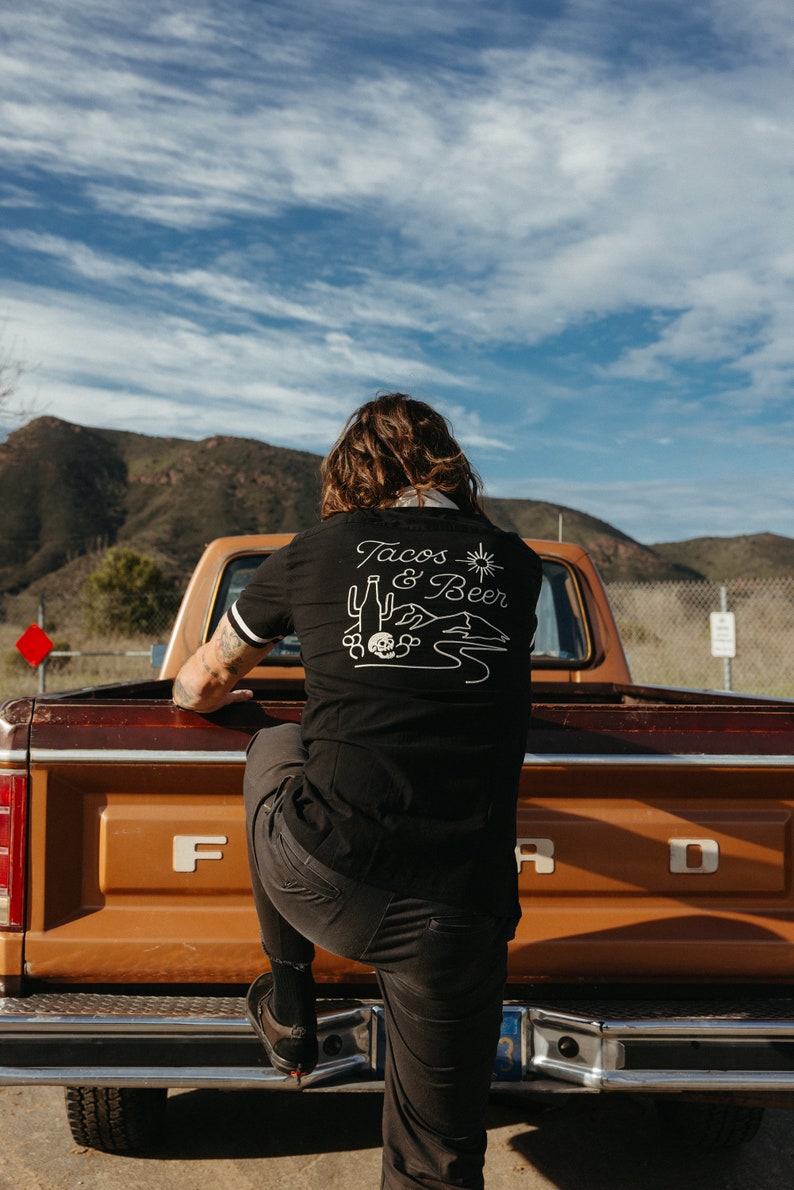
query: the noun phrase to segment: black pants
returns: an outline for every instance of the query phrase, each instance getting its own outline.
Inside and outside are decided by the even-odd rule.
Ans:
[[[250,744],[244,785],[253,889],[265,950],[274,961],[302,964],[313,961],[314,945],[375,968],[383,1001],[387,1040],[383,1126],[383,1187],[480,1188],[486,1143],[485,1114],[499,1034],[506,972],[507,944],[514,923],[485,914],[464,912],[447,905],[397,895],[364,884],[325,867],[300,846],[284,825],[280,796],[290,777],[300,772],[305,756],[297,724],[262,730]]]

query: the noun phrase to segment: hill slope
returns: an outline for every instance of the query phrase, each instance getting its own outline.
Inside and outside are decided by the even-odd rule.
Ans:
[[[125,544],[153,556],[168,573],[185,577],[208,540],[221,535],[262,531],[296,531],[316,521],[319,490],[319,455],[270,446],[262,441],[216,436],[199,442],[78,426],[53,417],[40,417],[14,433],[0,447],[0,498],[4,512],[1,536],[0,591],[18,591],[80,557],[112,544]],[[556,540],[562,514],[564,537],[588,548],[607,581],[660,581],[698,578],[716,568],[723,579],[738,573],[794,573],[794,540],[759,534],[757,538],[712,539],[651,547],[640,544],[611,525],[573,509],[532,500],[493,499],[487,507],[495,522],[526,537]]]
[[[678,543],[663,543],[653,546],[653,550],[661,557],[676,563],[695,567],[707,578],[715,582],[741,578],[762,578],[794,575],[794,539],[770,533],[761,533],[730,538],[716,537],[697,538]]]
[[[674,557],[660,558],[653,549],[638,542],[607,523],[577,510],[540,501],[508,499],[494,499],[487,502],[489,512],[496,523],[525,537],[557,541],[562,517],[563,539],[584,545],[595,561],[604,579],[608,581],[684,581],[701,578],[697,570],[678,562]]]
[[[125,544],[150,554],[177,574],[189,570],[206,542],[219,535],[261,530],[264,525],[272,532],[297,530],[316,519],[319,459],[311,454],[272,447],[264,443],[219,436],[199,442],[80,427],[52,417],[42,417],[13,434],[0,449],[0,499],[4,509],[0,590],[19,590],[78,555],[110,544]]]
[[[18,589],[99,543],[113,541],[125,522],[126,468],[118,452],[107,450],[99,432],[43,417],[12,434],[0,448],[0,506],[2,510],[0,584],[1,590]]]

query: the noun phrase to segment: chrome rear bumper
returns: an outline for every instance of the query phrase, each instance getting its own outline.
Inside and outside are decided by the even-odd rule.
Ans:
[[[493,1079],[493,1090],[535,1093],[619,1091],[773,1095],[794,1093],[794,999],[777,999],[740,1004],[670,1001],[566,1002],[560,1005],[507,1002]],[[272,1069],[245,1016],[242,997],[93,994],[75,991],[0,999],[0,1084],[261,1088],[288,1089],[297,1085]],[[384,1039],[382,1010],[375,1001],[323,1001],[319,1006],[320,1063],[314,1072],[302,1080],[301,1089],[375,1090],[382,1086]]]

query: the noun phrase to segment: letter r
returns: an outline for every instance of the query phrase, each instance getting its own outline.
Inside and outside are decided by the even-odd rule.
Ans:
[[[556,866],[554,841],[549,838],[521,838],[517,840],[515,851],[518,872],[520,873],[524,863],[534,863],[537,874],[553,874]],[[532,849],[527,852],[526,848]]]

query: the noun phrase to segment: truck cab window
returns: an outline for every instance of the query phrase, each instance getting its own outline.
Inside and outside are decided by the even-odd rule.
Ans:
[[[207,640],[211,636],[223,615],[241,594],[266,555],[243,555],[232,559],[223,574],[207,632]],[[272,659],[276,659],[282,664],[290,659],[299,661],[300,644],[296,635],[290,635],[282,639],[269,653],[263,664]]]
[[[543,559],[543,583],[537,608],[538,622],[533,660],[542,667],[544,662],[582,662],[587,658],[588,644],[579,597],[573,578],[567,567],[559,562]],[[236,601],[250,580],[265,555],[239,555],[230,561],[221,579],[207,634],[209,638],[226,610]],[[296,635],[290,635],[277,644],[266,658],[282,662],[291,658],[299,660],[300,644]]]
[[[533,663],[542,665],[544,660],[554,661],[581,662],[586,659],[588,646],[579,597],[571,575],[567,568],[560,563],[543,559],[543,581],[537,608],[538,625],[536,633]]]

